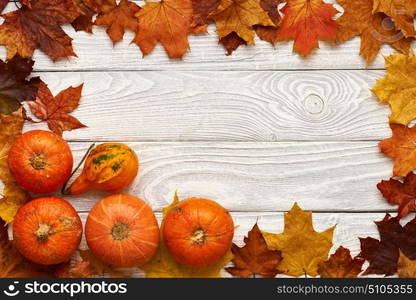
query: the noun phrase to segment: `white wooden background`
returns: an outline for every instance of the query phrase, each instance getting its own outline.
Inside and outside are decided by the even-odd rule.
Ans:
[[[315,228],[319,231],[336,224],[333,250],[340,245],[350,248],[355,255],[359,252],[359,236],[379,237],[372,221],[381,219],[386,211],[397,209],[386,203],[376,188],[376,183],[391,176],[392,162],[378,152],[377,143],[382,139],[391,135],[388,126],[388,107],[378,104],[370,89],[384,73],[384,61],[381,54],[367,70],[364,61],[359,55],[359,37],[335,48],[321,42],[321,48],[305,60],[292,52],[292,43],[281,43],[274,48],[266,42],[256,41],[256,47],[241,47],[231,56],[226,56],[216,37],[215,28],[211,24],[208,35],[189,38],[192,51],[181,61],[169,60],[160,45],[148,56],[143,59],[137,46],[129,44],[134,34],[127,33],[123,41],[114,47],[102,28],[95,27],[93,35],[82,32],[76,33],[69,25],[64,28],[74,39],[74,48],[78,56],[55,63],[38,51],[34,57],[36,71],[55,93],[71,85],[85,84],[80,107],[74,113],[88,128],[65,133],[64,137],[69,141],[77,163],[92,142],[115,141],[126,142],[136,150],[140,158],[140,175],[126,192],[145,199],[159,215],[162,208],[172,201],[174,191],[178,189],[180,198],[194,196],[210,198],[217,201],[232,212],[237,228],[234,241],[241,245],[243,237],[257,220],[263,230],[281,232],[283,228],[283,214],[297,201],[302,208],[313,211]],[[85,218],[92,205],[106,194],[99,192],[92,192],[76,197],[66,197]],[[46,128],[45,125],[29,125],[24,129]],[[382,54],[387,55],[393,52],[389,47],[383,47]]]

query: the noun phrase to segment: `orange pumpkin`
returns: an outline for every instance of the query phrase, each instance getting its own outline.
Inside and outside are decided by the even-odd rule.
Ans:
[[[101,190],[113,193],[119,192],[130,184],[134,179],[137,176],[139,164],[137,155],[131,148],[124,144],[118,143],[106,143],[97,146],[90,152],[85,162],[83,170],[80,176],[74,181],[66,192],[73,195],[77,195],[92,189]]]
[[[164,219],[162,229],[164,242],[172,256],[180,263],[190,267],[207,267],[213,265],[223,257],[231,247],[234,231],[234,226],[233,221],[228,211],[217,203],[211,200],[198,198],[191,198],[182,201],[169,210]]]
[[[72,170],[73,162],[72,152],[64,139],[58,135],[48,131],[38,130],[33,130],[25,133],[16,140],[12,146],[9,153],[8,162],[9,168],[16,181],[26,190],[35,193],[47,193],[52,192],[60,188],[69,178]]]
[[[126,194],[116,194],[104,198],[94,205],[88,216],[85,229],[87,244],[96,257],[109,264],[119,267],[138,267],[149,261],[153,256],[157,250],[159,244],[160,234],[158,224],[150,206],[140,199]]]
[[[56,264],[68,261],[76,250],[81,240],[82,234],[82,223],[75,209],[66,201],[57,197],[43,197],[31,201],[21,207],[15,217],[13,225],[13,237],[16,243],[17,249],[28,259],[36,263],[44,265],[49,265]]]

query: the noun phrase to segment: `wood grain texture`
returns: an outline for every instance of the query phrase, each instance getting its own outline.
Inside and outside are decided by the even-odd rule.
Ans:
[[[390,135],[387,120],[389,112],[388,106],[379,104],[370,90],[374,85],[377,78],[382,78],[385,71],[328,71],[232,72],[148,71],[146,72],[75,72],[41,73],[41,78],[48,83],[55,94],[71,85],[85,83],[80,107],[73,114],[90,127],[65,133],[66,139],[79,141],[98,140],[151,141],[263,141],[318,140],[379,140]],[[43,125],[36,126],[30,125],[26,129],[41,128]]]
[[[351,212],[358,211],[383,211],[396,208],[387,204],[376,188],[376,184],[382,179],[388,178],[391,173],[390,160],[379,153],[375,142],[330,142],[232,143],[187,142],[177,143],[128,143],[140,156],[140,173],[132,185],[123,192],[143,198],[150,203],[154,210],[159,211],[173,200],[174,191],[178,190],[181,199],[194,196],[216,200],[231,211],[287,211],[296,200],[302,208],[317,211]],[[88,211],[95,202],[107,194],[100,192],[89,192],[76,197],[67,197],[78,211]],[[90,143],[70,143],[76,163],[82,158]]]
[[[359,213],[355,214],[343,213],[313,213],[313,220],[314,226],[317,231],[322,231],[334,225],[337,225],[334,234],[332,253],[341,245],[350,249],[353,256],[357,255],[360,251],[360,246],[358,237],[364,237],[371,236],[375,238],[379,237],[374,221],[380,220],[384,217],[384,213]],[[240,213],[231,213],[236,226],[233,242],[241,246],[243,245],[243,238],[257,221],[261,230],[270,232],[281,233],[283,230],[283,213]],[[123,270],[135,277],[143,277],[144,275],[140,270],[134,269]],[[87,247],[84,237],[79,248],[83,249]],[[87,214],[81,213],[81,218],[85,224]],[[231,277],[227,272],[223,271],[222,274],[225,277]],[[161,223],[161,214],[157,212],[157,218]],[[278,275],[279,278],[284,275]]]
[[[321,69],[366,69],[365,62],[359,55],[360,41],[359,37],[335,47],[321,41],[320,46],[314,53],[305,59],[292,51],[293,41],[279,43],[274,47],[267,43],[256,38],[256,46],[242,46],[230,56],[226,56],[223,48],[219,46],[215,26],[211,24],[207,35],[194,36],[190,34],[189,41],[192,50],[182,60],[169,60],[161,45],[157,46],[151,54],[143,58],[139,48],[134,44],[130,44],[134,36],[130,31],[126,34],[123,41],[114,46],[102,27],[95,27],[93,35],[83,32],[76,32],[69,25],[64,27],[65,31],[73,38],[74,49],[78,56],[53,63],[48,57],[37,49],[34,58],[36,62],[35,66],[36,70],[123,70],[209,70],[213,71],[222,70],[266,70]],[[374,62],[367,68],[372,69],[379,69],[384,68],[384,60],[382,55],[386,56],[394,51],[388,46],[384,46]],[[5,11],[15,10],[15,6],[12,2]],[[5,50],[0,47],[0,57],[5,57]],[[325,2],[336,3],[336,0],[330,0]],[[338,10],[342,11],[341,7],[337,5]],[[139,4],[144,3],[137,0]]]

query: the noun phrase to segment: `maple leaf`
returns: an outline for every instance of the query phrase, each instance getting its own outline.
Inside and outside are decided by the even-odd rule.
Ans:
[[[216,10],[216,9],[221,2],[221,0],[192,0],[193,13],[192,16],[191,27],[194,31],[207,32],[208,17],[210,13],[211,13]]]
[[[193,11],[192,4],[192,0],[163,0],[165,1],[155,2],[146,1],[141,10],[136,13],[136,17],[139,18],[139,29],[133,41],[139,46],[144,56],[150,53],[159,41],[161,43],[170,58],[182,58],[189,48],[189,44],[187,38],[188,34],[192,32],[191,24]]]
[[[407,55],[409,51],[412,38],[405,38],[402,32],[394,27],[394,23],[383,13],[377,13],[373,14],[373,0],[358,0],[354,1],[348,0],[336,0],[344,9],[344,13],[337,21],[338,28],[336,40],[339,44],[356,36],[361,36],[361,44],[360,53],[365,59],[368,65],[374,60],[380,50],[381,46],[385,43],[391,45],[394,49]]]
[[[304,56],[309,55],[314,49],[319,47],[318,39],[328,40],[335,39],[336,35],[336,22],[332,19],[338,12],[332,4],[325,3],[321,0],[288,0],[286,4],[281,11],[284,15],[284,16],[280,25],[279,39],[284,40],[289,40],[294,39],[294,50]]]
[[[362,267],[364,260],[360,258],[351,258],[350,250],[340,246],[333,255],[332,254],[328,260],[320,263],[318,266],[318,272],[321,278],[356,278],[362,271]]]
[[[13,143],[17,137],[21,135],[24,121],[22,108],[21,108],[9,115],[4,115],[0,114],[0,179],[4,185],[3,196],[0,200],[0,217],[7,223],[11,222],[20,207],[29,200],[28,194],[23,190],[18,185],[10,172],[8,165],[8,154]]]
[[[161,236],[160,244],[158,250],[151,261],[140,267],[145,273],[147,278],[217,278],[221,277],[220,272],[226,264],[232,260],[233,256],[230,250],[216,263],[210,267],[200,268],[193,268],[178,263],[170,254],[163,240],[163,236]],[[176,207],[179,202],[178,194],[175,191],[174,199],[171,204],[162,209],[164,218],[170,210]]]
[[[78,267],[82,269],[87,267],[88,272],[89,272],[95,275],[100,275],[100,276],[108,274],[113,278],[125,278],[129,277],[129,275],[117,270],[112,266],[106,263],[99,259],[89,250],[79,250],[79,253],[84,263],[88,263],[88,266],[84,265]]]
[[[91,278],[94,274],[94,270],[91,266],[89,262],[83,261],[77,261],[74,263],[69,262],[59,265],[58,267],[55,271],[54,274],[56,278]]]
[[[260,5],[268,14],[268,15],[273,22],[275,26],[271,26],[255,25],[254,29],[259,38],[268,42],[274,45],[278,41],[279,27],[281,19],[281,16],[278,9],[278,5],[284,2],[284,0],[260,0]]]
[[[81,123],[74,117],[68,114],[73,111],[78,107],[83,85],[74,88],[70,87],[62,91],[55,97],[52,94],[46,84],[42,82],[40,85],[35,102],[29,103],[29,106],[33,114],[39,119],[47,122],[49,129],[62,136],[63,131],[71,130],[86,127],[86,126]]]
[[[387,276],[392,275],[397,272],[397,264],[399,257],[399,251],[401,250],[405,255],[411,259],[416,259],[416,218],[409,222],[403,227],[400,225],[398,217],[392,217],[387,213],[382,221],[375,222],[380,235],[380,241],[371,237],[364,238],[360,238],[361,250],[359,257],[369,261],[369,266],[364,273],[364,275],[371,274],[383,274]]]
[[[106,13],[100,14],[95,21],[96,25],[108,27],[106,31],[110,37],[114,44],[120,41],[123,37],[126,29],[137,32],[139,23],[135,15],[141,8],[133,2],[126,0],[121,0],[121,2],[112,10]]]
[[[285,275],[295,276],[299,276],[307,274],[311,276],[318,276],[318,264],[326,260],[332,245],[333,232],[336,226],[334,226],[320,233],[315,231],[312,224],[312,211],[304,211],[295,203],[291,210],[283,215],[285,224],[283,233],[278,234],[263,232],[263,235],[270,250],[282,250],[283,261],[279,264],[279,269],[283,271]]]
[[[245,44],[255,45],[254,40],[255,35],[254,26],[256,25],[269,26],[274,27],[275,25],[266,11],[260,6],[260,0],[221,0],[221,3],[209,14],[209,18],[213,20],[216,24],[216,28],[220,43],[224,45],[230,55],[238,46]]]
[[[399,53],[393,54],[385,58],[387,74],[383,79],[379,79],[372,91],[378,98],[380,103],[389,104],[392,112],[390,116],[390,122],[406,125],[416,118],[416,79],[414,75],[416,71],[416,58],[412,50],[409,56]]]
[[[416,278],[416,260],[412,260],[408,258],[400,251],[399,257],[397,265],[397,271],[399,278]]]
[[[71,24],[76,31],[85,31],[92,34],[93,24],[94,26],[93,18],[97,13],[104,14],[108,14],[118,6],[115,0],[74,0],[78,7],[80,12],[80,14]]]
[[[38,0],[31,3],[31,7],[23,5],[21,9],[2,15],[5,20],[0,27],[0,45],[5,45],[7,49],[7,58],[10,59],[16,54],[27,58],[33,56],[34,50],[38,48],[50,57],[54,61],[64,57],[72,56],[76,56],[72,47],[72,39],[62,30],[61,25],[73,22],[80,14],[78,7],[73,0]]]
[[[24,59],[19,56],[15,56],[10,60],[5,63],[0,59],[0,113],[5,114],[9,114],[17,110],[21,106],[21,102],[34,100],[39,87],[40,81],[39,77],[28,79],[27,78],[32,72],[34,62],[29,59]]]
[[[379,147],[381,152],[390,157],[394,160],[393,172],[393,176],[405,176],[416,168],[416,125],[410,128],[406,126],[398,124],[390,124],[390,127],[393,133],[392,137],[384,140],[379,143]]]
[[[235,244],[232,245],[232,253],[234,256],[233,260],[234,266],[226,268],[226,271],[235,276],[246,278],[257,274],[266,277],[274,277],[280,272],[277,267],[282,259],[280,250],[269,250],[265,240],[257,224],[257,222],[248,233],[248,237],[244,237],[245,246],[240,248]]]
[[[398,213],[398,217],[402,218],[408,215],[411,211],[416,209],[416,174],[410,172],[405,178],[403,183],[398,180],[391,178],[389,181],[383,180],[376,186],[379,190],[388,201],[390,203],[399,205]]]
[[[416,2],[407,0],[374,0],[373,13],[377,12],[381,12],[391,17],[395,24],[396,28],[401,30],[404,34],[407,37],[416,35],[416,32],[414,26],[414,20],[416,13]]]
[[[9,2],[9,0],[0,0],[0,12],[2,12]]]

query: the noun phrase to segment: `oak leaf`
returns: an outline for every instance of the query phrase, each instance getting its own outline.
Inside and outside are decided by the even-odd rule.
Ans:
[[[170,254],[161,236],[159,248],[151,261],[140,267],[144,271],[147,278],[217,278],[221,277],[220,273],[224,266],[232,260],[233,256],[230,250],[228,251],[225,256],[212,266],[204,268],[192,268],[178,263]],[[176,192],[174,198],[171,204],[163,209],[163,217],[172,209],[177,206],[179,200]]]
[[[410,128],[406,126],[399,124],[390,124],[390,127],[393,133],[391,137],[380,142],[379,145],[380,151],[394,160],[393,171],[393,176],[405,176],[416,168],[416,125]]]
[[[392,178],[389,181],[383,180],[376,186],[382,194],[388,201],[390,203],[399,205],[398,213],[398,217],[402,218],[408,215],[412,211],[416,209],[416,174],[410,172],[406,177],[403,182]]]
[[[9,115],[4,115],[0,114],[0,179],[4,185],[4,189],[2,193],[3,196],[0,200],[0,217],[7,223],[13,221],[15,215],[21,206],[30,199],[28,194],[23,190],[20,187],[14,179],[8,167],[8,156],[10,149],[16,138],[20,136],[22,132],[24,120],[23,115],[23,109],[21,108]]]
[[[5,114],[9,114],[17,110],[21,106],[21,102],[35,100],[36,95],[41,81],[38,77],[27,79],[31,73],[34,62],[30,59],[24,59],[17,55],[7,62],[0,61],[0,113]]]
[[[409,222],[403,227],[399,222],[399,217],[392,217],[387,213],[383,220],[375,222],[380,235],[380,241],[371,237],[364,238],[360,238],[361,250],[359,257],[361,257],[369,262],[369,266],[364,273],[364,275],[371,274],[377,274],[389,276],[397,272],[397,265],[399,257],[399,251],[402,251],[409,259],[416,259],[416,219],[414,219]]]
[[[189,48],[188,34],[192,32],[191,24],[193,11],[192,4],[192,0],[163,0],[165,1],[155,2],[146,1],[144,6],[135,14],[139,21],[139,28],[133,41],[139,46],[144,56],[149,54],[154,48],[159,41],[162,44],[169,57],[181,59]]]
[[[393,54],[385,58],[387,74],[383,79],[379,79],[372,91],[378,98],[380,103],[389,104],[391,109],[390,122],[406,125],[416,118],[416,79],[414,75],[416,71],[416,58],[412,50],[409,56],[399,53]]]
[[[312,211],[304,211],[295,203],[291,210],[283,215],[285,224],[283,233],[277,234],[264,232],[263,235],[270,250],[281,250],[283,259],[278,268],[285,273],[284,274],[297,277],[303,275],[317,276],[319,263],[325,261],[328,257],[329,252],[332,246],[333,233],[335,226],[331,227],[323,232],[316,232],[313,227],[312,220]]]
[[[362,271],[362,267],[364,260],[358,257],[354,258],[351,257],[350,250],[340,246],[333,255],[332,254],[328,260],[320,263],[318,266],[318,272],[321,278],[356,278]]]
[[[373,12],[381,12],[391,17],[395,24],[396,28],[402,31],[406,37],[415,36],[416,34],[414,23],[414,19],[416,15],[416,2],[407,0],[374,0]]]
[[[141,8],[133,2],[126,0],[121,0],[121,2],[115,7],[111,11],[98,15],[95,21],[96,25],[108,27],[106,31],[109,36],[114,44],[120,41],[123,37],[126,29],[128,29],[134,32],[137,32],[139,23],[135,15]]]
[[[47,85],[42,82],[40,85],[35,102],[28,103],[33,114],[39,119],[47,122],[49,129],[60,135],[65,131],[86,127],[74,117],[68,114],[73,111],[78,107],[81,95],[83,85],[74,88],[70,87],[60,92],[57,96],[53,96]]]
[[[416,278],[416,260],[412,260],[407,257],[400,251],[399,257],[397,265],[397,271],[399,278]]]
[[[248,233],[247,237],[244,237],[245,246],[239,247],[235,244],[232,245],[232,253],[234,256],[233,260],[234,266],[226,268],[226,271],[235,276],[246,278],[252,276],[259,275],[265,277],[274,277],[280,272],[277,267],[281,260],[282,260],[281,251],[277,250],[269,250],[265,240],[257,224],[257,222]]]
[[[73,22],[80,14],[78,7],[73,0],[38,0],[32,2],[30,8],[24,5],[18,10],[3,15],[5,21],[0,27],[0,45],[6,46],[7,50],[7,58],[9,59],[18,54],[23,57],[32,57],[35,49],[39,49],[49,56],[54,61],[64,57],[72,56],[76,56],[72,47],[72,40],[64,31],[60,26],[64,24]]]
[[[333,18],[338,12],[332,4],[326,3],[321,0],[287,0],[287,2],[281,11],[284,15],[284,16],[280,25],[279,35],[279,39],[284,40],[289,40],[294,39],[294,50],[304,56],[309,55],[314,49],[319,47],[318,39],[329,40],[335,39],[336,35],[336,23]]]
[[[401,31],[395,28],[394,24],[388,16],[383,13],[377,13],[373,14],[373,0],[358,0],[354,1],[348,0],[336,0],[344,9],[344,13],[337,21],[337,33],[336,42],[339,43],[349,40],[356,36],[361,36],[361,42],[360,55],[364,57],[368,65],[374,60],[380,50],[381,46],[386,43],[390,45],[396,50],[405,54],[409,54],[410,45],[413,38],[406,38]]]

